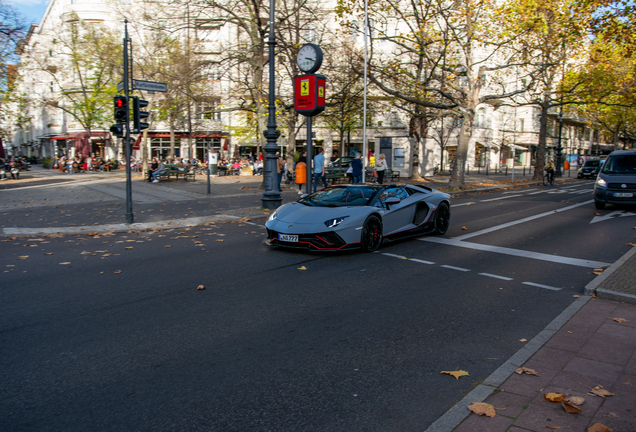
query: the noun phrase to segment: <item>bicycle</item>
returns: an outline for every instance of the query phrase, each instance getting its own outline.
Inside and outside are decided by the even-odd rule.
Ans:
[[[545,172],[543,178],[543,185],[545,186],[549,184],[549,185],[553,185],[554,183],[554,171],[553,169],[545,168]]]

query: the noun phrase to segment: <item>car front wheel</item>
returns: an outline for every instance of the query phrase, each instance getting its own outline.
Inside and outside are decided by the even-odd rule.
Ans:
[[[447,203],[443,202],[439,204],[436,212],[435,221],[435,228],[434,235],[441,235],[445,234],[450,224],[450,209]]]
[[[606,204],[604,202],[600,201],[599,200],[595,198],[594,200],[595,206],[595,208],[600,210],[605,209]]]
[[[380,246],[382,242],[383,235],[382,234],[382,223],[378,217],[374,215],[370,215],[366,220],[363,226],[361,238],[361,247],[363,251],[368,252],[373,252],[377,250]]]

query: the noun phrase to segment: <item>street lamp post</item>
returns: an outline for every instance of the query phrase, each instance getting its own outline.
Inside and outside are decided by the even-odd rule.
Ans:
[[[276,142],[281,133],[277,129],[275,118],[275,47],[276,43],[275,36],[275,25],[274,21],[275,13],[275,0],[270,0],[269,35],[268,45],[269,47],[269,93],[268,122],[267,129],[264,133],[267,143],[263,149],[266,153],[264,160],[264,179],[265,191],[262,197],[262,207],[266,209],[277,209],[282,203],[282,199],[278,188],[277,175],[277,159],[276,152],[280,150]]]
[[[555,172],[555,176],[561,177],[563,173],[561,168],[562,164],[562,153],[563,149],[562,144],[562,137],[563,115],[563,108],[561,104],[559,115],[559,123],[558,144],[556,150]]]

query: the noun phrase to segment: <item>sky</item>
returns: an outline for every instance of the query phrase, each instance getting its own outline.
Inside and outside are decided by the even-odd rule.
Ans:
[[[48,0],[7,0],[7,2],[20,12],[20,14],[24,17],[27,24],[35,23],[39,23],[45,11],[48,4]]]

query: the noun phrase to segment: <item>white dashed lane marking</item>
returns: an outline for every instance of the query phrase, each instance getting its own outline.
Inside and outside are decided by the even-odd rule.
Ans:
[[[558,291],[562,290],[562,288],[558,288],[546,285],[534,283],[532,282],[522,282],[522,284],[532,286],[550,290],[557,291]]]
[[[443,265],[439,266],[441,267],[454,270],[465,272],[467,272],[471,271],[470,269],[466,269],[464,268],[447,265]]]
[[[425,264],[432,265],[436,264],[433,262],[422,260],[411,258],[409,260],[420,263]]]
[[[485,276],[502,280],[506,280],[509,281],[514,279],[512,278],[506,277],[492,274],[486,273],[479,273],[479,275]]]

